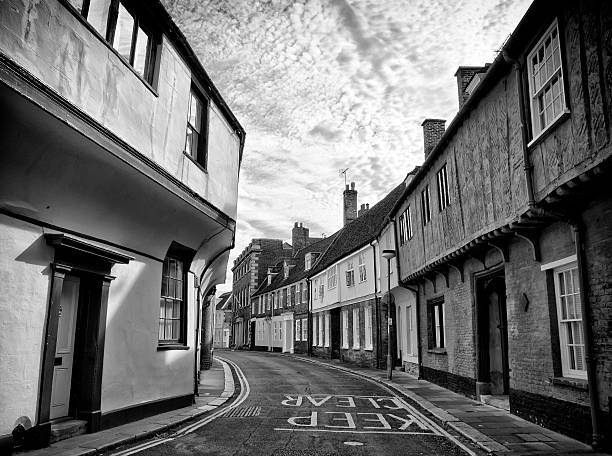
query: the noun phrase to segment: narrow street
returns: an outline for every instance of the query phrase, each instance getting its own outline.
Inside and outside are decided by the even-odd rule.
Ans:
[[[228,412],[191,433],[177,437],[159,445],[136,452],[123,450],[112,454],[169,455],[197,454],[224,455],[320,455],[343,454],[372,455],[465,455],[463,451],[424,417],[381,386],[346,373],[282,356],[259,352],[239,352],[221,351],[218,355],[239,365],[248,382],[248,395],[243,402]],[[147,445],[141,443],[136,449]]]

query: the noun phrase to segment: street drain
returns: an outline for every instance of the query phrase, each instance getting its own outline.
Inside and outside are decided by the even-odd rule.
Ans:
[[[250,417],[259,416],[261,412],[261,406],[252,406],[250,407],[236,408],[229,411],[224,414],[223,417]]]
[[[345,441],[344,444],[350,446],[363,446],[364,444],[362,442],[350,441]]]

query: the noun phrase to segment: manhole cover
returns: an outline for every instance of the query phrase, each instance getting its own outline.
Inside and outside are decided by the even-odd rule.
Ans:
[[[250,417],[259,416],[261,412],[261,406],[250,406],[252,407],[235,408],[225,413],[222,417]]]

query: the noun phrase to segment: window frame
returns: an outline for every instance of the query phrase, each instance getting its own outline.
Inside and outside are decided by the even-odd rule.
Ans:
[[[529,144],[530,146],[538,139],[552,129],[560,119],[570,112],[568,103],[567,80],[565,76],[565,70],[563,48],[563,41],[558,20],[555,18],[526,56],[527,78],[527,93],[530,116],[530,123],[532,138]],[[553,35],[556,30],[559,63],[558,61],[558,67],[555,67],[550,76],[537,89],[534,79],[534,67],[533,60],[541,49],[545,52],[547,39],[551,38],[551,46],[553,39]],[[540,95],[545,95],[547,89],[551,89],[551,98],[554,98],[553,89],[555,79],[557,79],[558,86],[560,90],[560,105],[559,112],[546,121],[546,125],[542,126],[542,118],[539,109],[540,101]],[[554,48],[550,56],[554,67]],[[551,107],[554,112],[554,100],[551,100]]]
[[[368,305],[364,309],[364,350],[372,350],[373,348],[372,313],[372,307]]]
[[[296,319],[295,322],[295,341],[301,341],[301,319]]]
[[[443,350],[446,348],[445,319],[445,311],[444,298],[442,297],[428,301],[427,305],[428,313],[428,346],[430,350]]]
[[[302,318],[301,320],[302,322],[301,327],[302,325],[302,339],[303,341],[307,341],[308,333],[308,321],[306,318]]]
[[[337,265],[334,265],[327,270],[327,279],[328,291],[337,287]]]
[[[353,340],[352,349],[359,349],[361,345],[360,344],[360,335],[359,331],[360,321],[360,310],[358,306],[352,310],[352,332]]]
[[[430,199],[429,184],[427,184],[421,192],[421,206],[422,212],[423,226],[427,225],[431,220],[431,210]]]
[[[79,8],[68,0],[64,0],[64,4],[68,5],[87,25],[130,69],[137,76],[157,95],[156,89],[159,70],[159,62],[161,58],[160,48],[162,41],[162,34],[155,21],[138,3],[131,0],[109,0],[106,13],[106,21],[103,32],[99,30],[89,21],[90,9],[92,0],[83,0]],[[126,59],[113,44],[116,29],[120,3],[134,20],[130,45],[130,56]],[[143,74],[139,73],[133,65],[135,54],[135,50],[139,29],[143,30],[148,37],[144,69]],[[134,37],[136,32],[136,40]]]
[[[586,361],[586,356],[584,344],[584,319],[580,302],[580,285],[578,277],[578,268],[576,260],[552,269],[554,286],[554,294],[556,310],[556,315],[559,343],[559,349],[561,360],[561,370],[563,377],[587,380]],[[562,295],[560,287],[560,275],[569,271],[572,278],[572,289],[574,298],[574,306],[576,306],[576,294],[578,298],[578,310],[580,314],[580,319],[574,318],[570,318],[562,319]],[[569,323],[570,327],[572,322],[579,323],[582,335],[582,344],[569,344],[565,323]],[[575,369],[571,367],[569,347],[570,349],[570,345],[582,346],[582,362],[584,369]],[[571,273],[571,271],[576,271],[576,280]],[[574,280],[578,282],[574,284]]]
[[[438,198],[439,212],[441,212],[447,208],[450,204],[450,198],[448,182],[447,163],[444,163],[440,169],[436,174],[437,189],[438,193]]]
[[[189,94],[186,125],[185,128],[185,141],[183,149],[183,153],[204,172],[208,172],[207,163],[208,165],[208,149],[209,117],[210,100],[198,86],[195,82],[192,82]],[[200,131],[196,130],[190,123],[192,101],[195,98],[201,105]],[[194,157],[194,152],[190,147],[187,151],[188,135],[190,128],[196,131],[198,135],[197,147]],[[243,276],[247,271],[242,271]]]
[[[195,253],[192,249],[181,245],[173,241],[164,258],[161,269],[160,292],[160,301],[157,309],[158,321],[157,333],[158,337],[157,350],[170,350],[174,349],[185,350],[190,348],[187,345],[187,332],[189,304],[188,300],[188,276],[191,262]],[[179,337],[171,339],[160,339],[161,311],[161,301],[172,297],[163,296],[164,288],[164,266],[167,260],[174,260],[182,263],[182,300],[179,305],[180,312]]]
[[[344,349],[348,349],[349,347],[349,330],[348,313],[348,309],[344,309],[341,311],[342,323],[342,344],[341,348]]]
[[[362,283],[366,281],[367,281],[367,270],[365,254],[364,252],[358,254],[359,280],[360,278],[359,282]]]
[[[352,259],[347,261],[347,269],[345,272],[345,277],[346,285],[347,287],[351,287],[355,286],[355,277],[354,264],[354,260]]]

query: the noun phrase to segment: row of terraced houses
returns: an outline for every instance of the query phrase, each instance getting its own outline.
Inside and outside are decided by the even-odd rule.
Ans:
[[[460,67],[456,74],[460,109],[449,125],[437,118],[423,121],[425,160],[375,206],[358,208],[354,184],[344,190],[344,226],[330,237],[310,240],[302,224],[294,226],[292,249],[277,239],[276,253],[260,262],[262,243],[256,239],[234,264],[235,278],[247,276],[246,298],[235,299],[233,338],[245,347],[304,354],[385,369],[388,345],[394,367],[482,401],[494,396],[514,414],[596,445],[610,438],[612,390],[612,205],[610,179],[612,103],[612,5],[603,1],[559,1],[535,0],[492,63],[479,67]]]

